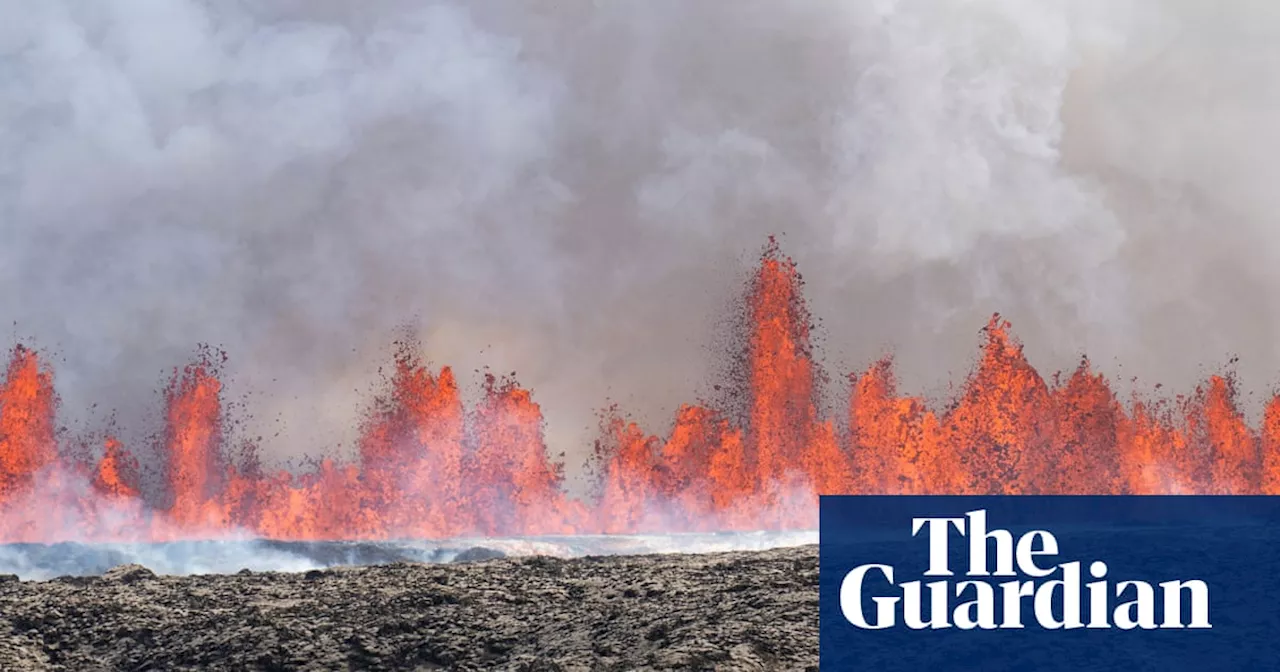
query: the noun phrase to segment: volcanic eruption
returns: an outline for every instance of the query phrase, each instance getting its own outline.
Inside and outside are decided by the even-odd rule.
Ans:
[[[1191,394],[1161,401],[1138,397],[1125,405],[1086,359],[1070,375],[1045,378],[1032,367],[1006,321],[994,315],[983,331],[981,357],[953,403],[943,409],[897,391],[892,362],[886,358],[851,376],[846,418],[824,417],[809,315],[797,266],[770,240],[745,290],[736,381],[741,409],[709,403],[682,405],[667,437],[653,436],[614,408],[604,414],[594,454],[595,487],[584,497],[569,496],[561,464],[552,460],[543,437],[542,411],[532,394],[512,379],[485,374],[480,403],[466,407],[451,368],[429,369],[406,341],[398,350],[386,390],[365,413],[356,459],[348,465],[322,455],[309,470],[267,472],[256,457],[257,446],[232,442],[218,375],[222,354],[205,349],[168,381],[156,483],[148,483],[137,455],[110,435],[87,453],[60,432],[54,372],[37,351],[20,344],[11,351],[0,398],[0,542],[165,541],[245,534],[280,540],[365,540],[520,535],[810,529],[816,525],[816,495],[827,493],[1067,493],[1280,493],[1280,395],[1268,402],[1260,427],[1251,427],[1237,407],[1231,376],[1213,375]]]

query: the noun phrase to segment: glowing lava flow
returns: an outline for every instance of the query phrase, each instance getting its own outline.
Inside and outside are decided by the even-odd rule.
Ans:
[[[597,483],[586,500],[570,498],[563,487],[562,466],[550,460],[543,438],[541,408],[515,381],[486,378],[480,403],[466,409],[451,369],[429,370],[405,347],[397,356],[388,391],[366,414],[356,463],[343,465],[323,458],[310,473],[265,473],[251,448],[235,460],[225,434],[218,366],[207,352],[173,377],[167,390],[161,485],[142,483],[138,461],[119,441],[107,437],[94,460],[75,459],[56,431],[57,402],[52,373],[29,348],[14,348],[0,391],[0,541],[163,540],[245,534],[281,539],[379,539],[406,537],[703,531],[815,527],[817,493],[1280,493],[1280,395],[1267,404],[1260,428],[1250,428],[1237,408],[1231,379],[1214,375],[1192,395],[1172,403],[1135,401],[1127,410],[1087,361],[1063,380],[1045,381],[1028,362],[1006,323],[995,316],[987,326],[982,357],[953,406],[943,412],[897,391],[891,361],[880,361],[852,378],[846,419],[821,418],[808,315],[796,266],[769,244],[746,294],[741,416],[704,405],[681,406],[669,437],[654,437],[612,411],[603,418],[594,456]]]

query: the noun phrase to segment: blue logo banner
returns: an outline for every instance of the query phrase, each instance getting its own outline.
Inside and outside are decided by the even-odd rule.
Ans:
[[[820,665],[823,670],[1035,672],[1123,670],[1129,672],[1280,670],[1280,496],[823,496],[820,505]]]

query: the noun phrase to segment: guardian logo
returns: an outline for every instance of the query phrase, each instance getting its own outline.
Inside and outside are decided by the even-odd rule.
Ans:
[[[1075,672],[1260,671],[1280,668],[1280,496],[834,496],[821,499],[819,541],[820,669],[889,672]]]
[[[1202,579],[1170,580],[1159,583],[1159,592],[1148,582],[1139,580],[1107,581],[1108,565],[1098,558],[1088,564],[1088,574],[1094,581],[1082,582],[1082,560],[1057,563],[1059,547],[1056,537],[1048,530],[1031,530],[1017,537],[1005,529],[988,529],[986,510],[979,509],[954,518],[936,517],[911,519],[911,536],[927,535],[928,567],[923,576],[948,578],[926,582],[914,580],[896,584],[894,566],[874,563],[860,565],[847,573],[840,586],[840,607],[845,618],[856,627],[874,630],[894,627],[900,619],[910,629],[958,628],[963,629],[1024,628],[1023,617],[1033,617],[1038,625],[1047,629],[1101,628],[1140,629],[1171,628],[1210,628],[1210,588]],[[948,560],[953,531],[968,540],[968,562],[963,575],[969,580],[957,580]],[[876,605],[874,619],[869,621],[863,607],[864,590],[872,581],[890,587],[901,595],[871,597]],[[1190,623],[1182,622],[1183,598],[1190,600]],[[1156,599],[1162,600],[1162,620],[1156,624]],[[929,618],[923,617],[923,602],[929,600]],[[1055,600],[1062,604],[1061,617],[1054,613]],[[989,544],[994,545],[994,558],[989,552]],[[1087,605],[1087,616],[1082,613],[1082,604]]]

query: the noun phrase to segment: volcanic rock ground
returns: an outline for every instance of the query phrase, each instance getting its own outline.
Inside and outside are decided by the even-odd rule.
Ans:
[[[8,578],[0,582],[0,670],[434,670],[640,670],[645,669],[796,670],[818,668],[818,561],[816,545],[752,552],[595,557],[564,560],[541,557],[494,559],[463,564],[398,564],[318,570],[302,573],[250,573],[174,577],[158,576],[137,565],[118,567],[99,577],[65,577],[39,583]]]

